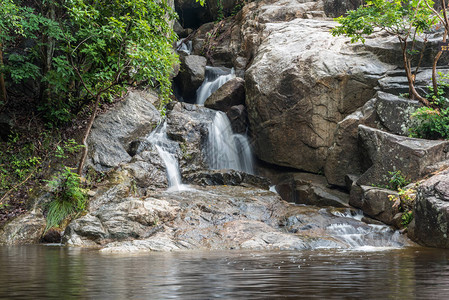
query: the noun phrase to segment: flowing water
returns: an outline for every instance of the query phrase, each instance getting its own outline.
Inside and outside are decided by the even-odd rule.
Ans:
[[[181,51],[189,55],[191,54],[193,50],[192,41],[188,40],[187,42],[186,39],[182,39],[176,42],[176,49],[178,52]]]
[[[207,99],[211,94],[217,90],[225,83],[231,79],[235,78],[234,69],[228,70],[230,69],[223,68],[206,66],[205,80],[202,84],[198,89],[196,93],[197,95],[196,104],[199,104],[203,105]]]
[[[207,158],[210,169],[232,169],[253,174],[253,162],[250,145],[246,136],[239,134],[234,134],[228,117],[222,112],[216,112],[214,119],[210,127],[209,131],[207,153]]]
[[[428,299],[447,299],[449,295],[449,251],[418,248],[373,252],[353,251],[301,251],[295,252],[281,251],[265,252],[233,251],[155,253],[130,256],[105,255],[93,250],[40,245],[42,246],[0,247],[0,299],[216,299],[277,299],[281,298],[308,299]]]
[[[166,168],[167,178],[169,185],[169,190],[184,190],[188,187],[182,184],[181,176],[179,168],[177,159],[175,155],[174,151],[176,151],[176,142],[169,140],[167,133],[167,126],[164,120],[147,138],[147,142],[155,146],[157,150],[159,155],[163,161]]]

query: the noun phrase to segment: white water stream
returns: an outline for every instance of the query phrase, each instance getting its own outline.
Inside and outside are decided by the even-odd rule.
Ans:
[[[201,86],[198,89],[196,93],[197,95],[196,104],[203,105],[207,99],[211,94],[217,90],[225,83],[231,79],[235,77],[234,69],[228,70],[224,68],[206,66],[206,70],[205,79]]]
[[[252,174],[254,173],[253,166],[253,160],[250,145],[246,136],[239,134],[233,134],[230,122],[226,115],[222,112],[216,112],[214,119],[210,127],[209,131],[207,153],[207,158],[210,168],[215,169],[232,169]]]

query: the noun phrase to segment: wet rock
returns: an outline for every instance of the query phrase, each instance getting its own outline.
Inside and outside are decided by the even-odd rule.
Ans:
[[[323,176],[306,173],[295,173],[287,175],[283,175],[287,178],[282,179],[278,185],[276,185],[276,189],[284,200],[285,200],[299,204],[303,204],[319,206],[349,207],[349,194],[340,191],[336,189],[329,188],[325,177]]]
[[[380,188],[369,186],[365,186],[361,185],[359,189],[359,193],[351,190],[351,197],[349,203],[353,206],[361,209],[364,213],[372,218],[380,221],[386,224],[391,225],[396,225],[395,217],[399,212],[399,207],[393,207],[394,202],[389,199],[389,195],[398,196],[397,192],[387,189]]]
[[[196,91],[200,86],[204,80],[205,76],[205,72],[206,66],[207,61],[205,57],[196,55],[181,55],[181,64],[179,73],[174,80],[177,85],[182,96],[185,100],[194,99],[196,94]]]
[[[446,170],[426,180],[419,184],[417,194],[414,211],[414,222],[413,231],[409,231],[409,237],[423,245],[432,247],[449,248],[449,238],[448,240],[449,230],[449,171]]]
[[[428,140],[404,137],[388,133],[359,124],[358,132],[362,147],[366,154],[365,163],[370,163],[373,165],[358,179],[357,184],[362,185],[386,185],[391,175],[387,172],[391,171],[400,170],[408,180],[413,181],[420,179],[441,167],[440,162],[446,161],[449,157],[449,142],[443,141],[432,141]]]
[[[14,219],[8,223],[3,226],[0,230],[0,245],[16,245],[33,244],[38,243],[41,237],[44,232],[46,225],[45,219],[40,210],[35,210],[20,216]]]
[[[227,112],[227,116],[230,121],[232,128],[233,133],[246,134],[247,130],[248,123],[247,118],[247,114],[246,109],[244,105],[239,105],[235,106],[232,106]]]
[[[130,161],[131,157],[127,150],[130,142],[152,130],[160,119],[160,114],[153,105],[158,99],[156,93],[148,93],[136,91],[132,91],[121,103],[104,114],[97,117],[93,125],[92,131],[88,139],[89,149],[89,157],[88,164],[92,165],[97,171],[105,171],[117,166],[121,163]]]
[[[209,96],[204,104],[204,106],[211,109],[218,110],[225,112],[225,113],[229,111],[232,106],[241,105],[245,104],[245,91],[244,80],[241,78],[238,77],[231,79],[224,84],[216,91]]]
[[[219,185],[248,185],[268,190],[271,183],[268,179],[258,176],[238,171],[232,170],[205,170],[203,171],[197,172],[189,175],[185,177],[186,182],[198,185],[208,186]]]
[[[349,174],[361,174],[366,171],[369,166],[365,166],[363,163],[363,156],[360,150],[358,139],[358,125],[362,124],[367,125],[374,126],[377,119],[377,115],[375,109],[376,97],[367,102],[364,106],[345,118],[337,124],[333,142],[328,151],[324,171],[328,183],[342,187],[347,187],[346,176]]]

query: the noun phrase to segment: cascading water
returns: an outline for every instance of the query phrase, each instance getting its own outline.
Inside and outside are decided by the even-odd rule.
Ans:
[[[176,150],[176,143],[168,139],[166,131],[167,126],[165,120],[148,136],[147,140],[150,144],[154,145],[157,150],[159,155],[165,164],[167,176],[168,181],[170,190],[185,190],[187,186],[182,184],[181,175],[179,169],[178,162],[173,152],[177,151]]]
[[[222,68],[206,66],[206,70],[205,79],[201,86],[198,88],[197,93],[196,104],[200,104],[203,105],[208,97],[214,92],[219,89],[222,85],[231,79],[235,77],[234,69],[228,70]]]
[[[191,54],[193,50],[192,41],[186,41],[186,39],[182,39],[176,42],[176,49],[179,53],[181,51],[189,55]]]
[[[370,224],[362,226],[357,226],[347,223],[338,223],[327,226],[326,233],[347,245],[349,249],[367,251],[376,251],[384,249],[396,248],[400,248],[404,245],[401,242],[399,232],[393,230],[389,227],[385,225],[374,225]],[[346,213],[334,212],[335,215],[339,217],[350,218],[360,221],[364,214],[359,210],[355,215],[348,210]]]
[[[243,135],[233,133],[230,122],[226,115],[222,112],[216,112],[214,119],[209,129],[207,153],[207,158],[210,168],[215,169],[232,169],[253,174],[253,161],[250,146],[247,137]]]

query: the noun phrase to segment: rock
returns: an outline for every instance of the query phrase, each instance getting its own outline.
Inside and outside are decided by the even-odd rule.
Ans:
[[[414,210],[414,223],[413,230],[408,233],[409,237],[422,245],[432,247],[449,248],[449,241],[448,237],[449,233],[448,227],[449,221],[449,171],[446,170],[436,175],[435,175],[419,184]]]
[[[390,132],[394,134],[403,135],[407,135],[410,122],[411,122],[411,115],[417,108],[421,106],[418,101],[414,101],[383,92],[377,92],[377,100],[375,105],[377,114],[380,121],[380,124]]]
[[[399,207],[393,207],[394,202],[390,200],[388,196],[391,195],[398,196],[398,193],[394,191],[386,189],[369,186],[364,186],[360,186],[361,193],[358,193],[357,196],[351,192],[350,204],[355,207],[361,209],[364,213],[372,218],[380,221],[385,224],[392,225],[396,224],[395,220],[395,216],[399,213]]]
[[[55,228],[51,228],[45,233],[41,239],[41,242],[44,243],[61,243],[62,235],[62,234],[61,230]]]
[[[5,225],[0,230],[0,245],[16,245],[33,244],[38,243],[42,236],[44,232],[46,225],[46,221],[41,211],[36,209],[28,213],[19,216],[11,221]]]
[[[364,106],[345,118],[337,124],[337,126],[334,137],[333,143],[329,149],[325,164],[324,173],[329,184],[345,187],[350,190],[347,185],[346,178],[347,174],[360,175],[370,166],[364,166],[363,158],[358,143],[358,126],[361,124],[375,126],[377,115],[375,109],[376,97],[367,102]],[[349,187],[353,184],[351,183]]]
[[[156,94],[143,92],[131,91],[124,101],[104,114],[97,117],[93,125],[91,133],[88,140],[89,150],[89,157],[88,164],[92,165],[97,171],[105,171],[117,166],[121,163],[130,161],[131,157],[127,151],[129,143],[136,139],[139,136],[151,131],[160,119],[160,114],[153,105],[158,99]]]
[[[265,24],[267,36],[259,48],[251,66],[245,74],[246,88],[246,102],[252,135],[255,141],[254,148],[257,156],[264,161],[278,165],[291,167],[317,173],[323,170],[329,147],[332,145],[335,131],[339,122],[365,104],[374,94],[374,89],[379,78],[392,67],[381,62],[373,55],[365,52],[363,55],[344,38],[331,37],[330,30],[335,23],[323,21],[295,19],[289,22]],[[351,60],[347,59],[350,54]]]
[[[185,177],[186,182],[198,185],[206,186],[221,185],[248,185],[268,190],[271,183],[268,179],[258,176],[238,171],[232,170],[205,170],[207,171],[202,171],[191,174]]]
[[[245,81],[241,78],[237,77],[232,79],[231,79],[224,84],[207,98],[204,106],[211,109],[218,110],[225,112],[225,113],[229,111],[232,106],[241,105],[245,104]]]
[[[181,55],[181,64],[179,73],[174,80],[178,87],[182,97],[186,100],[194,99],[196,94],[196,90],[200,87],[205,78],[205,73],[206,65],[207,61],[205,57],[196,55]]]
[[[363,5],[363,1],[359,0],[325,0],[324,3],[324,12],[330,17],[336,18],[340,16],[345,15],[348,10],[354,10],[358,8],[362,3]]]
[[[298,204],[303,204],[319,206],[349,207],[349,195],[338,190],[329,188],[325,177],[323,176],[306,173],[293,173],[285,176],[276,187],[276,189],[284,200],[297,203]]]
[[[415,181],[420,179],[441,167],[440,162],[447,161],[449,157],[449,142],[445,141],[435,141],[405,137],[392,134],[376,129],[371,128],[363,125],[359,125],[358,132],[362,148],[366,154],[365,160],[366,164],[371,162],[371,167],[361,176],[357,182],[360,185],[387,185],[391,175],[387,172],[400,170],[409,181]]]
[[[230,121],[232,128],[233,133],[246,134],[247,132],[247,128],[248,124],[247,119],[247,115],[246,108],[242,105],[238,105],[236,106],[232,106],[227,112],[227,116]]]

